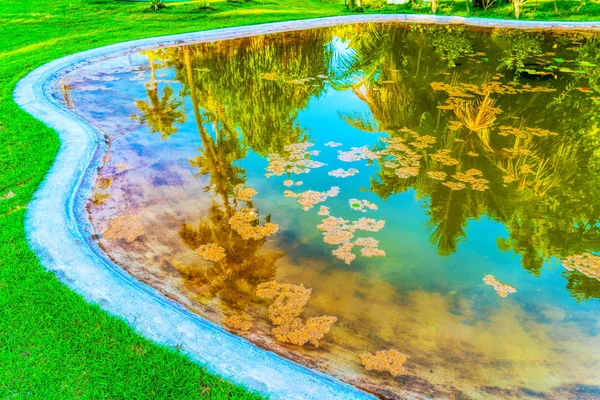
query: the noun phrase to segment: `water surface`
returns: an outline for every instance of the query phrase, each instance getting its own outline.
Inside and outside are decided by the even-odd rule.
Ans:
[[[396,24],[361,24],[169,48],[110,58],[70,72],[56,88],[56,98],[104,132],[110,144],[87,208],[97,242],[123,269],[204,317],[265,348],[384,397],[513,398],[600,398],[600,225],[600,127],[600,42],[585,33],[547,34],[531,31],[491,30]]]

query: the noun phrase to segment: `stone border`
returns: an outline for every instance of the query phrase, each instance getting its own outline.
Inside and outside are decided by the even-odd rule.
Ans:
[[[147,49],[245,37],[257,35],[363,22],[413,22],[445,24],[463,24],[482,27],[512,27],[530,29],[600,30],[600,22],[580,23],[511,21],[423,15],[388,14],[384,15],[355,15],[222,29],[131,41],[90,50],[62,58],[41,66],[19,81],[14,92],[14,99],[22,108],[58,132],[61,145],[54,164],[28,206],[26,216],[26,231],[29,244],[47,269],[54,272],[61,281],[88,301],[99,305],[104,310],[125,320],[139,333],[155,342],[180,349],[211,372],[273,398],[298,399],[371,399],[375,397],[322,373],[315,371],[260,348],[191,312],[178,303],[165,297],[156,290],[136,280],[108,258],[91,239],[90,223],[84,207],[106,148],[103,133],[54,101],[50,89],[66,72],[98,60]]]

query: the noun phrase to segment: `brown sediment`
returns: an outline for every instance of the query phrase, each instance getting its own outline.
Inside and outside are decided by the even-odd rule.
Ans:
[[[323,232],[323,239],[326,244],[339,245],[336,249],[332,250],[332,254],[349,265],[357,257],[352,252],[353,246],[362,247],[361,254],[366,257],[384,256],[385,252],[377,248],[379,242],[372,238],[358,238],[353,242],[355,231],[360,230],[376,232],[383,228],[385,224],[385,220],[377,220],[370,218],[360,218],[359,220],[351,222],[337,217],[330,216],[325,219],[316,227]],[[363,249],[368,247],[368,250]]]
[[[133,169],[134,167],[124,163],[119,163],[121,164],[116,164],[113,166],[114,172],[115,174],[119,174],[129,170]]]
[[[488,285],[492,286],[499,296],[503,297],[507,297],[509,293],[510,294],[518,292],[513,286],[505,284],[499,281],[492,275],[486,274],[483,279],[483,282]]]
[[[408,356],[396,350],[387,350],[379,351],[374,354],[363,354],[359,355],[361,362],[367,371],[371,371],[371,370],[383,372],[388,372],[395,377],[403,374],[404,370],[403,366],[406,361]]]
[[[257,225],[258,217],[255,209],[249,208],[242,208],[235,213],[229,220],[228,222],[232,229],[240,235],[245,240],[253,239],[254,240],[259,240],[276,233],[279,229],[278,224],[272,223],[266,223],[263,225]]]
[[[103,204],[106,200],[110,199],[110,194],[106,193],[95,192],[92,198],[91,199],[91,204],[94,206],[99,206]]]
[[[215,243],[208,243],[210,244],[203,245],[196,249],[196,253],[200,255],[204,260],[210,261],[217,262],[221,261],[226,258],[226,254],[225,249],[221,246]]]
[[[275,326],[272,330],[274,337],[281,342],[294,344],[302,346],[309,342],[318,348],[319,342],[329,331],[332,325],[337,321],[337,317],[333,316],[322,316],[309,318],[306,320],[301,319],[300,315],[304,312],[304,308],[309,301],[312,290],[306,288],[302,285],[280,284],[274,281],[259,284],[256,293],[259,298],[273,300],[273,302],[268,308],[268,317]]]
[[[253,196],[254,196],[258,193],[254,188],[248,187],[244,187],[243,184],[239,184],[234,187],[234,196],[236,200],[244,201],[247,202],[251,201]]]
[[[600,280],[600,256],[590,253],[583,253],[569,256],[561,260],[563,267],[570,271],[577,270],[586,276],[595,279]]]
[[[139,215],[129,215],[127,216],[123,216],[117,217],[109,221],[109,227],[102,235],[105,239],[118,240],[123,239],[130,243],[136,240],[136,239],[144,234],[144,226]]]

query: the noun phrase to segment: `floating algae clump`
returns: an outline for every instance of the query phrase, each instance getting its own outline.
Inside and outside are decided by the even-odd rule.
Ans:
[[[374,160],[380,158],[380,155],[376,152],[371,151],[366,145],[361,147],[354,147],[349,150],[345,152],[340,150],[338,152],[338,159],[345,162],[352,162],[366,159],[367,160]]]
[[[489,188],[487,185],[489,181],[483,178],[482,179],[483,174],[480,170],[472,168],[464,172],[458,172],[452,177],[461,182],[470,184],[471,189],[479,191],[483,191]]]
[[[109,223],[109,228],[103,233],[103,237],[106,239],[118,240],[123,239],[130,243],[136,240],[136,239],[144,234],[144,226],[139,215],[130,215],[126,216],[123,216],[112,219]]]
[[[340,168],[339,169],[333,170],[328,172],[328,175],[331,176],[339,178],[344,178],[348,177],[353,176],[359,173],[359,169],[351,168],[347,170]]]
[[[239,313],[226,314],[221,318],[221,322],[226,326],[232,329],[243,331],[248,331],[252,326],[253,318],[249,315],[240,311]]]
[[[459,161],[451,156],[451,150],[449,149],[440,149],[434,154],[430,157],[434,160],[437,161],[446,166],[454,166],[459,164]]]
[[[273,154],[269,154],[269,163],[267,167],[267,177],[274,176],[280,176],[287,173],[296,174],[308,173],[312,169],[324,166],[326,164],[316,161],[310,160],[310,156],[319,154],[319,152],[314,150],[312,151],[307,150],[315,144],[305,142],[285,146],[284,149],[287,155]]]
[[[503,283],[499,281],[492,275],[486,274],[483,279],[483,282],[488,285],[493,287],[499,296],[503,297],[507,297],[509,293],[510,294],[518,292],[514,287]]]
[[[428,171],[427,174],[430,178],[437,180],[444,181],[447,177],[447,173],[442,171]]]
[[[325,143],[324,146],[335,148],[336,147],[342,146],[344,144],[337,142],[332,141]]]
[[[600,280],[600,256],[595,255],[591,253],[583,253],[570,256],[562,260],[563,267],[570,271],[577,270],[588,277]]]
[[[402,375],[404,372],[403,364],[407,361],[408,356],[396,350],[382,350],[384,351],[379,351],[374,354],[363,354],[359,355],[360,360],[367,371],[371,371],[371,370],[383,372],[388,372],[394,377]]]
[[[329,207],[324,206],[320,206],[318,213],[319,216],[330,216],[330,211]]]
[[[374,210],[378,210],[378,206],[376,204],[372,203],[367,200],[361,200],[353,198],[349,199],[349,203],[350,207],[354,210],[363,212],[367,212],[367,209]]]
[[[218,262],[222,260],[226,257],[226,253],[224,248],[219,245],[215,243],[211,243],[204,245],[200,246],[195,252],[200,255],[203,259],[209,261]]]
[[[385,224],[385,220],[377,220],[370,218],[360,218],[359,220],[351,222],[337,217],[330,216],[321,222],[317,227],[319,230],[323,231],[323,239],[325,243],[340,246],[332,251],[332,254],[349,265],[357,257],[352,252],[353,246],[362,247],[361,254],[366,257],[385,256],[385,252],[377,248],[379,242],[373,238],[358,238],[353,242],[355,231],[359,230],[376,232],[383,228]]]
[[[303,206],[303,210],[307,211],[313,208],[314,205],[321,203],[325,201],[330,197],[336,197],[339,193],[339,187],[333,185],[329,190],[325,192],[321,192],[310,190],[303,192],[299,193],[295,193],[289,190],[284,191],[284,197],[298,198],[298,203]]]
[[[239,184],[234,187],[234,195],[235,199],[248,202],[251,201],[252,197],[255,196],[258,192],[253,188],[249,187],[245,187],[241,184]]]
[[[311,296],[311,290],[301,285],[284,284],[280,284],[274,281],[259,284],[256,293],[258,297],[274,301],[268,308],[268,315],[271,322],[276,326],[271,330],[276,339],[283,342],[302,346],[309,342],[318,348],[319,342],[329,331],[332,325],[337,321],[337,317],[331,316],[322,316],[309,318],[305,321],[300,317]]]
[[[279,229],[278,224],[272,223],[267,223],[263,225],[258,225],[258,217],[255,210],[251,208],[242,208],[235,213],[228,221],[233,230],[236,232],[245,240],[253,239],[254,240],[259,240],[276,233]]]

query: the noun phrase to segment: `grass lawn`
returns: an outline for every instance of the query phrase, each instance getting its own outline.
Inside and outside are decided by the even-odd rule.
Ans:
[[[125,40],[238,25],[346,14],[342,3],[314,0],[261,0],[239,3],[214,2],[211,9],[201,9],[198,3],[169,3],[168,8],[157,12],[144,12],[148,4],[118,2],[107,0],[1,0],[0,5],[0,129],[0,398],[68,399],[73,398],[155,399],[222,398],[249,399],[257,396],[209,374],[176,351],[155,345],[137,335],[126,324],[91,305],[62,285],[52,274],[45,272],[26,243],[24,233],[24,214],[28,203],[52,162],[59,145],[55,132],[19,109],[12,100],[12,92],[18,80],[35,68],[51,60],[80,51]],[[600,20],[600,4],[596,1],[559,1],[557,14],[551,0],[530,1],[525,6],[522,18],[590,20]],[[441,2],[438,14],[467,15],[465,1],[448,1]],[[416,12],[409,6],[389,6],[367,3],[367,12]],[[492,12],[473,12],[469,15],[512,17],[512,6],[504,3]],[[427,11],[427,4],[423,4],[419,11]]]

